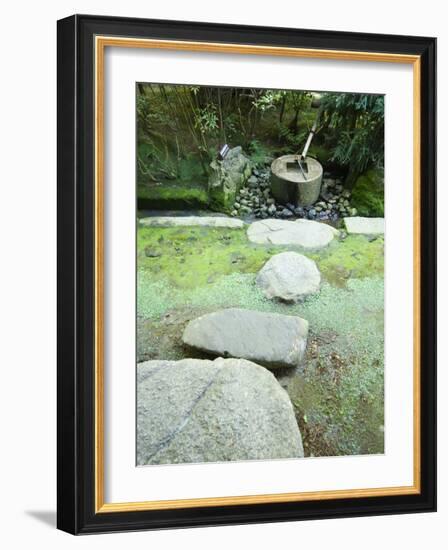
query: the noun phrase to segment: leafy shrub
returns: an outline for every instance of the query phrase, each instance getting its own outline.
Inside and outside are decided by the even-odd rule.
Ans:
[[[384,96],[380,95],[356,94],[327,93],[322,96],[322,108],[324,123],[324,131],[330,139],[332,159],[349,169],[348,180],[349,185],[353,184],[357,176],[361,174],[370,167],[382,168],[384,164]]]
[[[251,160],[254,165],[263,165],[269,160],[270,156],[268,147],[263,144],[258,140],[254,139],[249,142],[248,151]]]
[[[384,179],[382,170],[376,169],[371,169],[364,174],[358,177],[352,191],[351,203],[352,207],[356,208],[361,216],[380,217],[384,217]]]

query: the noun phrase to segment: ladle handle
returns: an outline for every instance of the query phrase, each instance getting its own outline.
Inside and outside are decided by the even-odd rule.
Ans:
[[[317,129],[317,125],[322,111],[322,107],[321,106],[317,114],[314,122],[309,135],[306,142],[305,146],[301,155],[301,160],[304,160],[306,157],[313,138],[315,134]]]

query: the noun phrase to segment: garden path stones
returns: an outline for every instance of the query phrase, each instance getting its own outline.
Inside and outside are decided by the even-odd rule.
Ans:
[[[155,216],[153,217],[140,218],[139,223],[143,226],[166,227],[189,226],[201,226],[212,227],[235,228],[241,228],[245,225],[242,220],[223,216]]]
[[[256,283],[266,297],[270,299],[276,299],[287,302],[297,302],[302,300],[307,296],[316,293],[320,289],[321,275],[314,261],[302,255],[295,252],[283,252],[270,258],[257,275],[256,279]]]
[[[348,234],[362,234],[373,235],[384,234],[384,218],[351,217],[344,218],[345,226]]]
[[[221,310],[201,316],[189,322],[185,329],[182,339],[185,344],[217,356],[242,358],[254,361],[269,368],[286,367],[295,367],[302,361],[306,347],[308,331],[308,322],[300,317],[273,313],[266,313],[235,308]]]
[[[212,462],[238,460],[297,458],[304,456],[301,436],[288,395],[268,370],[254,363],[241,359],[220,359],[212,360],[186,359],[178,361],[148,361],[137,365],[137,461],[138,465]]]
[[[320,249],[328,246],[333,239],[338,233],[336,229],[326,224],[313,221],[300,219],[295,221],[290,221],[274,219],[268,219],[260,221],[256,221],[249,226],[247,233],[249,240],[255,243],[261,244],[294,245],[307,249]]]

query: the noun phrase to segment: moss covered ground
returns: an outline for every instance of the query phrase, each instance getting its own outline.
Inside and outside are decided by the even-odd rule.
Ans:
[[[358,177],[353,187],[351,199],[351,206],[357,209],[359,216],[376,217],[384,217],[384,174],[382,170],[376,169],[371,169],[364,174]]]
[[[239,307],[301,316],[310,322],[307,362],[293,372],[278,373],[278,378],[290,395],[303,436],[306,456],[320,456],[375,453],[383,453],[383,382],[384,242],[382,237],[372,239],[362,236],[348,236],[343,240],[336,240],[325,250],[305,254],[314,259],[322,273],[323,281],[320,293],[300,304],[290,305],[265,299],[255,285],[256,273],[272,255],[294,247],[252,244],[247,239],[245,229],[232,229],[197,227],[147,228],[139,227],[137,239],[137,261],[138,359],[179,359],[192,353],[182,347],[181,334],[187,322],[203,313],[226,307]]]
[[[197,184],[199,185],[172,183],[157,183],[152,182],[148,183],[140,183],[137,188],[137,195],[139,208],[154,209],[171,209],[202,208],[207,207],[209,202],[209,197],[205,185]]]

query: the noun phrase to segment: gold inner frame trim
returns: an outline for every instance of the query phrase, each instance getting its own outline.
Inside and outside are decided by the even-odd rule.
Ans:
[[[186,41],[128,38],[109,36],[96,36],[94,45],[95,63],[95,324],[95,408],[95,489],[95,513],[121,512],[268,503],[297,502],[337,499],[419,494],[421,489],[421,435],[420,414],[421,400],[420,377],[421,372],[420,355],[420,317],[421,313],[420,278],[421,221],[420,212],[420,186],[421,146],[420,141],[421,101],[420,96],[421,82],[420,57],[416,55],[313,49]],[[413,251],[414,255],[413,270],[414,323],[413,372],[413,485],[407,486],[253,495],[134,502],[106,503],[104,499],[104,56],[106,47],[138,48],[252,55],[279,56],[320,59],[413,64],[413,151],[414,155],[413,176]]]

